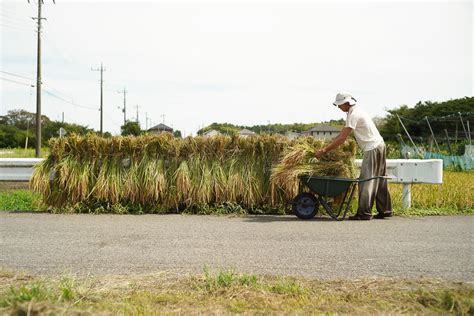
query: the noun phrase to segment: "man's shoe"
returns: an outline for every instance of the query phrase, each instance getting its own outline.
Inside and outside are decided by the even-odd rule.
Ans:
[[[379,213],[373,217],[376,219],[383,219],[385,218],[392,217],[392,212],[386,212],[384,213]]]
[[[357,214],[352,216],[351,216],[347,219],[352,220],[362,220],[366,221],[367,220],[371,220],[372,216],[368,215],[361,215]]]

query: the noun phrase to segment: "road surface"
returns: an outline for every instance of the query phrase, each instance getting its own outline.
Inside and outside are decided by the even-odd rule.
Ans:
[[[63,215],[39,213],[16,213],[0,212],[0,268],[43,274],[69,273],[102,275],[109,274],[137,274],[163,271],[202,272],[206,266],[212,269],[234,269],[240,272],[301,276],[326,279],[376,277],[431,277],[470,282],[474,280],[473,240],[474,216],[467,216],[395,218],[365,222],[351,221],[337,222],[321,218],[308,221],[299,220],[292,216],[250,216],[240,217],[181,215]]]

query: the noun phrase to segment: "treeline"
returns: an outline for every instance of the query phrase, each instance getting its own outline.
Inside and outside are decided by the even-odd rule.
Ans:
[[[384,139],[388,142],[398,142],[398,134],[408,143],[408,138],[399,120],[401,120],[412,138],[419,144],[428,142],[431,134],[426,117],[430,124],[437,141],[445,146],[447,142],[447,136],[454,143],[462,143],[468,139],[467,130],[471,130],[471,139],[474,134],[474,97],[465,97],[458,99],[454,99],[442,102],[420,101],[413,107],[402,105],[394,109],[387,110],[388,114],[384,117],[375,120]],[[35,131],[36,127],[35,114],[22,110],[13,110],[4,116],[0,116],[0,148],[24,147],[27,135],[29,140],[28,147],[35,147]],[[332,120],[320,123],[269,124],[265,125],[245,126],[226,123],[214,123],[199,130],[197,135],[201,135],[213,129],[223,134],[232,135],[245,128],[259,134],[284,134],[288,131],[301,133],[319,125],[325,124],[340,127],[344,127],[344,119],[339,120]],[[42,142],[45,146],[50,138],[59,136],[58,131],[62,127],[69,133],[75,133],[81,135],[89,133],[96,133],[90,127],[56,121],[52,121],[46,116],[42,116]],[[146,132],[140,129],[139,123],[127,122],[121,129],[121,135],[140,135]],[[175,137],[181,137],[180,131],[174,131]],[[109,132],[103,136],[111,136]]]
[[[243,129],[247,129],[254,132],[258,134],[284,134],[289,131],[301,133],[310,129],[318,125],[331,125],[336,127],[340,127],[344,126],[344,119],[338,120],[332,120],[320,123],[303,123],[283,124],[279,124],[257,125],[253,126],[235,125],[227,123],[213,123],[210,125],[201,129],[197,132],[199,136],[205,133],[210,130],[214,130],[218,131],[223,134],[230,135],[234,135],[238,132]]]
[[[28,112],[24,110],[13,110],[8,112],[6,116],[0,116],[0,148],[12,148],[23,147],[25,146],[27,137],[28,137],[28,147],[34,148],[36,143],[36,114]],[[41,119],[42,123],[42,145],[45,146],[50,138],[59,136],[59,129],[64,128],[69,133],[74,133],[82,135],[89,133],[94,133],[93,129],[83,126],[75,124],[65,123],[50,120],[47,116],[42,115]]]
[[[0,148],[13,148],[24,147],[27,143],[27,147],[32,148],[36,147],[36,114],[23,110],[11,110],[5,115],[0,117]],[[78,135],[95,134],[100,134],[87,126],[57,121],[51,121],[48,116],[42,115],[42,146],[47,146],[49,140],[54,137],[58,137],[60,128],[63,128],[68,135],[73,133]],[[127,121],[125,125],[121,126],[121,135],[125,136],[130,135],[137,136],[146,134],[147,130],[142,130],[139,124],[133,121]],[[181,131],[174,131],[173,134],[176,137],[181,137]],[[111,133],[106,132],[102,135],[105,137],[112,137]],[[28,143],[26,141],[28,137]]]
[[[474,97],[465,97],[458,99],[454,99],[442,102],[430,102],[432,101],[419,102],[413,107],[403,105],[395,109],[387,110],[388,114],[378,122],[380,131],[385,140],[392,141],[397,141],[397,135],[400,134],[406,140],[408,138],[400,121],[402,122],[412,138],[419,142],[424,139],[426,141],[431,135],[430,129],[427,120],[428,120],[431,127],[436,138],[439,142],[443,142],[447,139],[446,133],[450,140],[457,141],[463,141],[468,139],[468,121],[471,133],[471,137],[474,136]]]

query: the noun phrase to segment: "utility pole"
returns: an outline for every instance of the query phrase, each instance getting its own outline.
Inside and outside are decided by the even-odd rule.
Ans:
[[[100,84],[100,135],[103,135],[103,71],[105,71],[107,70],[103,68],[103,65],[101,61],[101,64],[100,69],[93,69],[91,68],[92,71],[100,71],[101,75]],[[42,0],[38,0],[39,2]]]
[[[162,123],[165,124],[165,116],[167,115],[163,114],[159,116],[163,117],[162,118]]]
[[[62,124],[64,124],[64,112],[62,112]]]
[[[139,123],[139,113],[138,108],[139,110],[139,105],[138,104],[135,106],[136,110],[136,122]]]
[[[126,123],[126,96],[127,90],[126,92],[125,86],[123,90],[124,91],[120,91],[117,93],[123,93],[124,97],[124,101],[123,108],[118,107],[120,108],[118,109],[121,109],[124,115],[124,126]]]
[[[146,113],[146,122],[145,129],[148,130],[148,114],[146,111],[145,115]]]
[[[42,141],[41,134],[41,21],[46,19],[41,16],[42,0],[38,0],[38,17],[36,18],[32,17],[33,20],[37,20],[37,73],[36,96],[36,145],[35,154],[38,159],[41,155],[41,139]]]

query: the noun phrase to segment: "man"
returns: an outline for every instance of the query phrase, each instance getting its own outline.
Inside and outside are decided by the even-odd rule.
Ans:
[[[357,142],[363,153],[363,157],[360,175],[360,179],[365,179],[377,176],[382,176],[386,175],[386,150],[384,141],[372,120],[367,113],[356,104],[357,102],[350,94],[344,93],[338,93],[333,104],[343,111],[347,113],[347,117],[345,126],[337,137],[333,139],[331,143],[321,150],[317,151],[315,155],[318,158],[344,143],[348,136],[353,132]],[[357,214],[348,218],[351,220],[370,220],[372,217],[372,208],[375,200],[378,213],[375,218],[381,219],[392,216],[392,210],[391,199],[386,179],[378,179],[359,183],[359,202]]]

